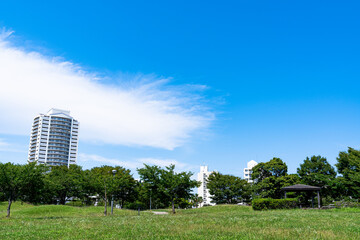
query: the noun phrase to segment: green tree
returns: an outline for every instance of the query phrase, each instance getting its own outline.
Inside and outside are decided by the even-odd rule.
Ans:
[[[136,200],[136,191],[135,191],[137,183],[136,181],[131,174],[131,171],[127,169],[117,166],[114,168],[116,172],[111,183],[110,188],[110,192],[116,201],[118,201],[121,207],[127,202],[128,202]]]
[[[145,164],[144,168],[138,170],[141,179],[146,187],[156,189],[159,196],[161,195],[165,196],[163,201],[171,201],[172,211],[175,215],[175,201],[178,199],[183,198],[187,201],[192,195],[191,190],[196,187],[200,184],[196,181],[191,179],[193,173],[189,172],[184,172],[176,173],[174,170],[176,165],[171,165],[162,169],[156,165],[151,167]]]
[[[339,153],[339,155],[337,158],[338,163],[336,164],[335,164],[338,170],[338,173],[342,175],[342,176],[345,181],[341,181],[344,183],[346,190],[343,191],[346,195],[350,197],[359,199],[360,197],[360,151],[349,147],[347,152],[344,151]]]
[[[351,189],[351,187],[352,183],[347,181],[344,177],[340,176],[338,176],[335,178],[330,183],[329,182],[331,191],[330,195],[332,199],[332,200],[336,200],[339,201],[350,196],[349,189]]]
[[[9,163],[4,164],[0,163],[0,192],[2,192],[4,198],[8,199],[7,217],[10,217],[11,210],[11,206],[13,202],[19,199],[35,203],[40,201],[39,195],[40,195],[43,188],[44,167],[36,165],[36,163],[30,163],[26,165],[21,165]]]
[[[234,204],[239,202],[243,200],[249,200],[250,196],[249,185],[247,181],[235,176],[229,175],[225,175],[220,173],[214,172],[209,177],[207,182],[207,186],[212,197],[212,201],[218,204],[223,203]]]
[[[72,164],[69,167],[65,166],[52,166],[49,174],[47,174],[48,187],[50,188],[54,198],[59,200],[59,203],[64,205],[67,199],[71,197],[82,198],[84,191],[83,192],[84,177],[82,169],[80,166]]]
[[[191,200],[193,204],[194,207],[198,208],[201,203],[203,202],[203,198],[197,194],[194,194],[191,198]]]
[[[10,212],[12,203],[17,200],[20,194],[21,189],[22,185],[22,170],[23,166],[10,163],[6,163],[4,164],[0,163],[0,190],[8,201],[7,216],[5,217],[10,217]]]
[[[289,174],[291,175],[279,176],[281,177],[271,176],[264,179],[264,180],[253,185],[253,189],[255,196],[255,197],[268,198],[273,198],[278,199],[282,198],[284,193],[280,190],[284,187],[289,186],[296,184],[300,182],[300,177],[296,174]]]
[[[188,199],[193,195],[191,194],[192,188],[199,187],[199,184],[196,180],[192,180],[191,177],[194,174],[190,172],[184,172],[176,173],[174,170],[176,165],[171,165],[162,170],[161,173],[162,185],[164,193],[171,199],[172,211],[175,215],[175,207],[174,202],[176,199],[183,198],[186,200]]]
[[[279,158],[274,157],[274,158],[269,161],[265,163],[260,163],[253,167],[252,172],[252,179],[256,182],[260,182],[264,180],[264,179],[272,176],[277,177],[279,177],[287,175],[287,165]]]
[[[279,158],[274,158],[269,161],[264,163],[260,163],[252,169],[252,178],[254,181],[252,188],[254,197],[271,198],[281,198],[283,195],[281,188],[288,186],[293,185],[300,182],[300,178],[297,174],[293,174],[287,175],[287,167],[286,163]]]
[[[122,207],[126,201],[135,200],[135,194],[136,182],[130,173],[130,170],[128,170],[119,166],[111,167],[113,166],[102,166],[93,168],[88,172],[87,176],[88,187],[87,185],[87,190],[89,194],[98,194],[103,200],[105,204],[104,213],[105,217],[107,214],[107,205],[113,196],[114,200],[118,200]],[[116,172],[112,173],[114,169]]]
[[[111,194],[111,189],[113,182],[113,175],[112,170],[114,170],[114,168],[110,166],[104,166],[100,167],[96,167],[91,169],[90,180],[89,178],[91,187],[93,190],[93,192],[98,194],[103,200],[105,205],[104,206],[104,215],[107,216],[107,208],[109,193]]]
[[[43,164],[38,164],[34,163],[30,163],[23,165],[22,174],[22,187],[20,199],[23,201],[35,204],[44,202],[43,194],[47,191],[46,186],[45,178],[45,174],[49,171],[49,167]]]
[[[152,166],[144,164],[144,167],[137,170],[141,179],[143,182],[141,189],[139,197],[140,197],[142,202],[150,202],[150,196],[151,198],[151,204],[152,208],[161,208],[168,207],[171,201],[168,197],[164,192],[162,188],[162,169],[158,166],[154,165]]]
[[[327,196],[331,195],[332,191],[331,187],[333,182],[336,177],[336,173],[333,167],[327,162],[326,158],[319,156],[312,156],[311,158],[307,157],[297,170],[297,172],[301,179],[301,182],[308,185],[317,186],[322,188],[322,195]]]

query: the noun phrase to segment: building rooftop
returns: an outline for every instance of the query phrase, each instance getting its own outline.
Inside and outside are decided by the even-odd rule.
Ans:
[[[321,189],[320,187],[307,185],[301,184],[295,184],[297,185],[288,186],[281,189],[284,191],[317,191]]]
[[[70,111],[66,110],[59,109],[53,108],[51,109],[47,112],[47,115],[50,115],[54,116],[52,115],[60,116],[68,118],[73,118],[70,115]]]
[[[247,163],[247,168],[251,168],[250,169],[257,165],[258,163],[256,161],[252,160]]]

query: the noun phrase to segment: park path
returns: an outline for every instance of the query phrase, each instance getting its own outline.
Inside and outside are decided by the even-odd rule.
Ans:
[[[165,215],[169,213],[167,212],[158,212],[154,211],[152,212],[156,215]]]

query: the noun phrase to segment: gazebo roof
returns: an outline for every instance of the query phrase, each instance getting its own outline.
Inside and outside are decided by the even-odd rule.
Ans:
[[[322,188],[319,187],[307,185],[301,184],[295,184],[297,185],[288,186],[281,189],[284,191],[318,191]]]

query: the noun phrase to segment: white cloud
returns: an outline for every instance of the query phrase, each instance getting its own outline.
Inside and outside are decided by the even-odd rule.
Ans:
[[[122,161],[117,159],[107,158],[97,155],[92,154],[88,154],[80,153],[78,157],[78,161],[83,162],[88,162],[88,161],[92,162],[96,162],[101,163],[104,165],[108,164],[113,165],[120,166],[131,169],[135,169],[142,166],[140,162],[128,161]]]
[[[10,145],[9,143],[5,142],[5,140],[4,139],[0,139],[0,147],[6,147]]]
[[[87,72],[73,63],[45,56],[37,52],[29,52],[12,44],[9,37],[11,33],[4,31],[0,34],[0,133],[9,134],[29,135],[33,118],[39,113],[45,113],[52,108],[71,110],[71,115],[80,121],[80,141],[85,141],[125,145],[136,145],[172,149],[181,145],[197,130],[206,129],[214,117],[204,106],[200,95],[189,93],[193,91],[202,91],[206,86],[189,85],[178,87],[166,85],[168,79],[157,79],[153,77],[139,75],[125,81],[121,79],[113,79],[112,83],[118,81],[118,85],[111,85],[102,83],[95,73]]]
[[[174,164],[176,168],[176,170],[181,171],[188,171],[197,168],[197,166],[189,165],[191,164],[184,163],[171,159],[146,158],[141,158],[125,161],[116,159],[108,158],[107,158],[97,155],[80,153],[78,158],[79,162],[89,162],[94,163],[94,162],[111,165],[121,166],[132,170],[136,170],[137,168],[141,168],[145,165],[143,164],[152,165],[156,165],[161,167],[165,167]]]
[[[13,144],[8,143],[5,139],[0,139],[0,152],[19,152],[23,153],[25,152],[24,150],[24,146],[21,146]]]
[[[175,160],[171,159],[165,159],[147,158],[141,158],[136,161],[143,163],[142,164],[152,165],[156,165],[158,166],[165,167],[171,165],[171,164],[176,166],[178,168],[182,169],[188,167],[188,165],[184,163],[181,163]]]

